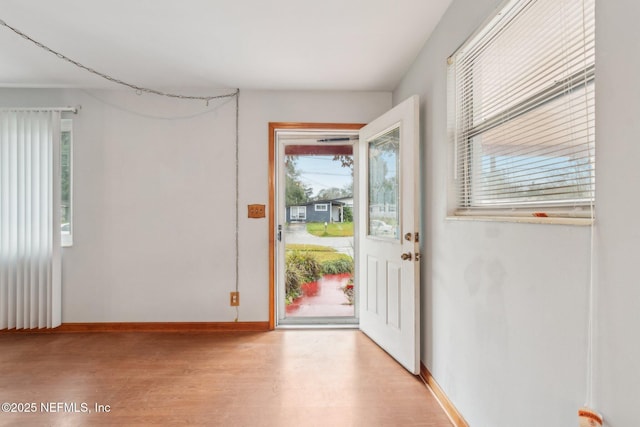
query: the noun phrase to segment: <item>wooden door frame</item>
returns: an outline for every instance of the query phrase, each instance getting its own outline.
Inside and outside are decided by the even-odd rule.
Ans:
[[[275,263],[275,236],[276,222],[275,213],[276,209],[275,202],[275,180],[276,141],[275,132],[278,130],[358,130],[366,125],[365,124],[351,123],[321,123],[299,122],[269,122],[269,175],[268,179],[269,191],[268,211],[269,231],[269,330],[275,329],[275,284],[276,280],[275,275],[276,268]]]

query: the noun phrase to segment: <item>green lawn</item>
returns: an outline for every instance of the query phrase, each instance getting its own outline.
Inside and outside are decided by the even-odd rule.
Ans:
[[[320,237],[348,237],[353,236],[353,222],[346,222],[344,223],[331,223],[327,224],[326,233],[324,223],[306,223],[307,231],[311,234]]]
[[[317,261],[321,263],[327,261],[339,259],[345,259],[350,260],[351,258],[349,255],[337,252],[335,249],[330,247],[317,245],[297,244],[286,244],[286,251],[294,251],[294,250],[310,252],[314,255]]]

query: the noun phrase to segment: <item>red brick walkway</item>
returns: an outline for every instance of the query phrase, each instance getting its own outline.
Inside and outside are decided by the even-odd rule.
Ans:
[[[286,317],[303,317],[354,316],[354,305],[349,305],[347,298],[340,287],[345,285],[350,277],[350,274],[340,274],[338,275],[326,275],[317,282],[317,293],[314,295],[303,295],[286,307]]]

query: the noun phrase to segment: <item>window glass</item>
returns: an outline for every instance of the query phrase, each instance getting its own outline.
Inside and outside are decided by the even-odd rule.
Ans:
[[[290,208],[290,218],[293,220],[305,220],[306,218],[306,206],[293,206],[291,207]]]
[[[61,138],[60,142],[61,168],[61,239],[63,247],[72,245],[72,119],[63,119],[61,122]]]
[[[399,234],[399,225],[400,220],[398,207],[399,203],[399,136],[400,129],[397,127],[368,141],[368,211],[369,215],[368,234],[375,237],[384,237],[397,239]]]

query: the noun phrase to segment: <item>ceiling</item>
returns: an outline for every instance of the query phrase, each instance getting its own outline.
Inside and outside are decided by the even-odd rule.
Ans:
[[[231,88],[279,90],[393,90],[413,60],[452,0],[93,0],[0,0],[0,19],[47,46],[89,67],[132,84],[161,89]],[[0,25],[0,87],[69,87],[114,88],[115,84],[69,64]]]

